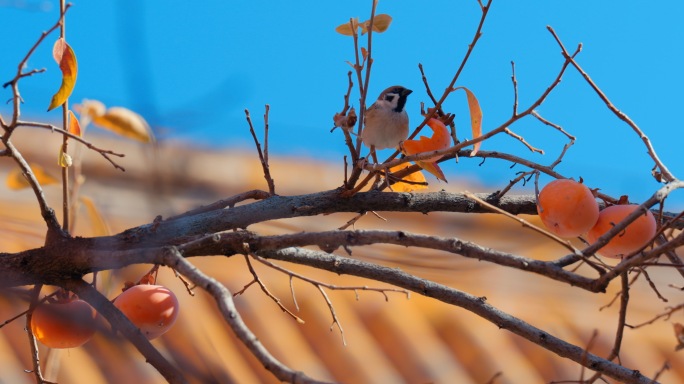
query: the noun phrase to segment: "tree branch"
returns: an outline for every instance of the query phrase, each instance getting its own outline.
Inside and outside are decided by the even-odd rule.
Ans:
[[[209,293],[215,300],[224,319],[236,335],[260,362],[280,380],[295,383],[309,383],[314,384],[323,382],[308,377],[305,373],[295,371],[284,365],[274,357],[270,353],[261,343],[257,337],[252,333],[242,319],[232,299],[232,294],[225,286],[215,279],[205,274],[185,259],[175,247],[167,247],[160,256],[164,264],[173,268],[183,275],[196,285]]]
[[[505,329],[522,337],[562,357],[567,358],[592,370],[603,374],[624,383],[638,383],[642,384],[653,383],[653,380],[643,375],[639,371],[627,368],[587,352],[582,348],[571,344],[502,311],[487,303],[485,298],[477,297],[461,291],[414,276],[399,270],[322,252],[298,248],[288,248],[277,251],[270,251],[258,253],[263,257],[302,264],[340,274],[354,275],[388,283],[446,303],[463,308],[487,320],[501,329]]]

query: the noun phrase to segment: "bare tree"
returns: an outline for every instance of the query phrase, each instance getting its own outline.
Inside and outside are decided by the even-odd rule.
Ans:
[[[604,376],[626,383],[652,383],[658,379],[657,366],[649,374],[621,364],[619,357],[629,299],[630,286],[638,279],[648,279],[649,268],[671,268],[684,278],[684,265],[676,252],[683,244],[681,213],[668,213],[664,202],[669,194],[684,186],[660,159],[645,133],[602,92],[577,61],[582,45],[568,50],[551,26],[547,29],[558,44],[562,57],[557,75],[530,105],[519,105],[515,67],[512,63],[513,109],[510,118],[482,133],[477,99],[468,89],[458,86],[460,75],[477,46],[493,1],[479,2],[481,18],[453,79],[437,94],[420,66],[431,104],[423,113],[424,120],[410,134],[409,141],[434,119],[452,127],[449,146],[411,154],[398,151],[380,163],[366,160],[361,141],[373,60],[373,35],[384,31],[392,18],[376,13],[377,1],[373,1],[369,20],[352,19],[337,29],[352,38],[355,54],[342,110],[333,118],[348,148],[340,188],[305,195],[280,196],[269,168],[268,105],[264,115],[264,138],[260,142],[249,111],[246,116],[261,164],[267,189],[247,191],[173,217],[161,218],[115,235],[85,238],[70,235],[71,204],[77,189],[68,154],[68,143],[76,142],[99,154],[117,168],[117,152],[98,148],[70,128],[68,97],[61,104],[64,118],[63,127],[21,120],[19,82],[42,71],[26,69],[27,60],[48,35],[59,29],[64,40],[67,7],[63,3],[60,18],[35,44],[19,64],[16,75],[3,86],[12,88],[13,116],[0,122],[3,131],[1,156],[13,160],[33,190],[47,228],[44,247],[0,255],[0,287],[15,295],[19,286],[27,299],[27,325],[38,302],[43,285],[51,285],[72,293],[91,304],[117,331],[121,332],[170,383],[181,383],[187,380],[97,288],[95,279],[87,283],[84,276],[137,264],[169,267],[181,275],[187,286],[206,291],[214,299],[223,319],[249,351],[278,379],[290,382],[311,383],[319,381],[278,361],[243,321],[228,288],[208,273],[192,265],[193,258],[216,255],[244,257],[253,280],[245,287],[258,286],[295,320],[300,320],[266,286],[251,264],[258,263],[319,289],[336,326],[344,336],[341,323],[325,289],[368,290],[421,295],[471,312],[504,329],[594,372],[594,376],[580,382],[593,382]],[[541,173],[557,179],[567,178],[555,169],[576,138],[537,112],[568,71],[577,71],[610,111],[627,125],[642,142],[653,161],[652,175],[663,185],[633,212],[599,239],[581,249],[520,218],[519,214],[537,214],[537,195],[512,195],[508,192],[518,183],[536,182]],[[383,265],[352,258],[353,249],[378,244],[389,244],[443,251],[459,257],[478,259],[504,269],[539,275],[568,285],[567,289],[604,293],[610,284],[621,284],[617,332],[611,352],[605,356],[594,355],[584,346],[574,345],[490,305],[484,298]],[[434,212],[500,213],[548,236],[567,248],[567,255],[552,261],[541,261],[489,248],[464,239],[399,231],[350,229],[367,214],[379,212],[422,213]],[[503,189],[490,193],[402,192],[423,187],[420,170],[457,158],[475,162],[494,157],[526,168]],[[63,217],[61,224],[46,201],[39,178],[12,141],[15,131],[31,128],[50,130],[63,136]],[[557,159],[547,165],[501,151],[480,149],[480,143],[498,135],[508,135],[534,153],[539,151],[511,128],[522,119],[535,119],[568,138]],[[657,218],[658,230],[647,246],[624,257],[615,266],[604,263],[595,253],[650,209]],[[341,212],[358,214],[336,230],[266,235],[251,229],[255,224],[298,217],[309,218]],[[287,269],[274,261],[282,261],[390,284],[397,288],[338,287]],[[459,140],[453,127],[453,116],[442,108],[446,100],[461,89],[467,93],[472,120],[473,139]],[[42,377],[35,337],[28,331],[37,383],[48,382]],[[653,316],[650,324],[683,309],[681,303]],[[596,192],[603,206],[617,204],[621,199]],[[352,92],[358,92],[358,111],[351,107]],[[577,272],[579,265],[588,266],[591,273]]]

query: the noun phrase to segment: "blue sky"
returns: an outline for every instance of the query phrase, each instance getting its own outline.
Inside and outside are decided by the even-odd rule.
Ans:
[[[353,60],[352,39],[335,33],[333,28],[352,17],[368,18],[371,0],[327,1],[231,1],[123,0],[119,1],[75,0],[67,20],[67,38],[79,59],[79,77],[71,102],[89,98],[132,109],[146,117],[164,139],[180,139],[212,148],[253,147],[243,113],[247,107],[259,127],[265,104],[270,104],[271,152],[278,154],[297,155],[339,163],[345,150],[340,132],[330,133],[333,114],[340,109],[347,82],[348,60]],[[680,43],[684,38],[684,4],[680,1],[647,2],[609,1],[495,0],[482,38],[458,83],[471,89],[479,98],[484,114],[484,130],[495,128],[510,116],[512,108],[511,61],[515,61],[522,110],[549,85],[563,61],[559,49],[545,26],[553,26],[569,49],[582,42],[585,47],[577,60],[608,96],[644,130],[672,172],[681,177],[684,171],[681,152],[684,139],[680,116],[684,81]],[[396,1],[380,0],[378,13],[388,13],[395,19],[387,32],[374,38],[374,67],[370,87],[371,99],[388,85],[401,84],[414,90],[407,105],[413,123],[418,124],[420,101],[428,102],[417,65],[422,62],[434,91],[439,92],[450,82],[480,17],[476,0]],[[639,137],[609,112],[577,73],[570,70],[556,90],[538,112],[579,138],[557,170],[570,177],[583,177],[588,185],[615,196],[626,194],[639,203],[659,187],[649,174],[652,164]],[[44,1],[0,0],[2,47],[0,79],[10,80],[18,62],[39,35],[56,21],[57,5]],[[30,68],[47,68],[48,72],[22,81],[21,88],[25,102],[24,117],[45,120],[57,119],[58,112],[45,113],[51,96],[59,86],[60,74],[50,55],[54,35],[29,62]],[[529,118],[510,128],[547,153],[543,156],[531,153],[517,141],[503,136],[484,143],[482,149],[510,152],[545,164],[553,161],[565,143],[565,137]],[[443,165],[449,180],[478,180],[491,190],[502,187],[523,167],[509,168],[509,164],[489,159],[480,167],[478,159]],[[455,93],[444,107],[455,114],[461,138],[469,138],[469,119],[464,94]],[[677,207],[684,206],[682,192],[671,196]],[[1,105],[0,114],[9,115],[9,106]],[[3,88],[0,94],[7,100],[10,92]]]

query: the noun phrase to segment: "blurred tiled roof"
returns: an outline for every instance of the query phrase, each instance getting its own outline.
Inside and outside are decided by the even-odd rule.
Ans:
[[[344,331],[345,344],[318,289],[295,280],[296,304],[291,294],[287,275],[256,264],[260,277],[284,304],[306,322],[299,325],[254,286],[235,299],[241,315],[267,348],[284,363],[317,379],[356,383],[540,383],[555,380],[578,380],[590,377],[592,373],[464,310],[413,294],[388,293],[388,300],[378,292],[327,291]],[[157,214],[167,216],[247,190],[265,187],[257,157],[253,153],[216,152],[166,145],[151,153],[141,146],[110,140],[107,145],[128,154],[121,163],[128,170],[121,174],[95,155],[88,153],[82,192],[95,200],[114,232],[152,221]],[[598,332],[591,351],[604,356],[610,350],[615,332],[617,305],[605,308],[620,288],[612,284],[607,294],[592,294],[540,277],[445,253],[392,246],[374,246],[366,249],[354,248],[354,256],[400,269],[488,299],[489,303],[540,328],[580,346],[588,345],[594,331]],[[159,281],[176,291],[183,310],[173,330],[154,342],[195,383],[242,383],[277,382],[241,345],[221,319],[211,298],[198,289],[191,297],[170,271],[162,270]],[[358,223],[356,228],[386,228],[456,237],[533,258],[550,259],[564,255],[562,248],[502,217],[495,215],[381,213],[387,223],[369,214]],[[57,365],[59,383],[158,383],[164,381],[127,341],[104,330],[82,347],[41,355],[50,367]],[[684,383],[684,352],[676,352],[671,321],[658,321],[649,326],[626,332],[620,361],[652,377],[667,361],[669,368],[659,378],[664,383]],[[30,191],[13,192],[0,187],[0,251],[12,252],[41,245],[44,227]],[[342,181],[341,165],[322,164],[314,159],[272,159],[272,171],[279,194],[301,194],[337,187]],[[32,367],[22,318],[0,329],[0,384],[34,383],[33,376],[23,371]],[[215,257],[190,260],[236,293],[252,280],[242,258]],[[352,217],[349,213],[260,224],[252,229],[266,234],[337,228]],[[628,323],[636,324],[649,320],[666,307],[642,279],[632,287]],[[342,286],[356,285],[387,286],[366,280],[280,263],[289,269],[321,281]],[[103,275],[101,290],[114,297],[125,280],[136,280],[148,267],[137,266]],[[668,269],[650,270],[650,277],[663,295],[681,303],[682,292],[666,286],[674,277]],[[25,309],[26,303],[9,293],[0,295],[0,322]],[[27,152],[27,158],[57,169],[51,152]],[[87,217],[79,217],[77,235],[91,235]],[[59,188],[45,188],[52,206],[59,206]],[[435,183],[437,187],[459,191],[457,179],[448,185]],[[4,179],[11,162],[0,162],[0,178]],[[28,137],[19,147],[30,148]]]

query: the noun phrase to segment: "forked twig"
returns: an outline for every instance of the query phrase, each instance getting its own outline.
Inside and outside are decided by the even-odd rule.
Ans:
[[[676,306],[670,307],[665,311],[657,315],[651,319],[647,321],[638,324],[632,325],[626,325],[630,328],[635,329],[650,325],[661,319],[665,320],[669,320],[672,315],[676,312],[684,309],[684,303]]]
[[[417,128],[410,134],[409,139],[413,139],[434,115],[439,110],[446,99],[451,93],[457,82],[477,43],[482,35],[482,30],[493,0],[489,0],[486,5],[479,1],[482,13],[477,28],[462,60],[452,79],[445,89],[445,90],[439,100],[435,103],[435,107],[429,111]],[[397,153],[389,159],[395,158]]]
[[[23,72],[24,69],[29,59],[49,34],[50,34],[62,25],[65,15],[72,4],[66,4],[57,21],[51,28],[41,34],[39,38],[29,50],[23,59],[19,63],[17,67],[17,71],[14,78],[3,84],[3,87],[11,86],[13,96],[12,100],[13,104],[13,113],[11,122],[6,127],[6,138],[9,139],[9,137],[16,126],[21,113],[20,110],[21,98],[18,86],[19,79],[46,71],[44,69],[36,70],[35,69],[28,72]]]
[[[333,321],[330,327],[330,332],[336,324],[340,332],[342,340],[344,346],[348,345],[347,344],[344,331],[335,311],[334,307],[331,301],[325,291],[323,287],[319,285],[317,288],[324,298],[331,314]]]
[[[534,170],[532,171],[519,172],[518,176],[512,180],[509,181],[508,185],[501,190],[496,193],[495,199],[501,199],[505,194],[509,192],[514,185],[523,180],[523,186],[524,186],[531,176],[537,173],[539,171]]]
[[[331,290],[350,291],[354,291],[358,301],[358,291],[368,291],[381,293],[384,297],[385,301],[389,301],[389,297],[386,292],[402,293],[406,295],[407,299],[410,299],[410,292],[404,289],[390,288],[380,288],[365,286],[341,286],[325,283],[305,276],[278,265],[272,262],[267,259],[257,255],[254,255],[255,259],[263,264],[268,266],[287,275],[291,278],[295,278],[316,286],[321,286]]]
[[[271,195],[275,195],[275,185],[270,173],[270,169],[268,161],[268,116],[270,108],[268,104],[265,107],[264,121],[265,119],[264,134],[264,151],[262,151],[260,143],[256,135],[249,111],[250,110],[245,109],[246,118],[257,150],[264,174],[265,179],[269,188],[269,192]]]
[[[293,282],[293,277],[313,285],[320,291],[324,298],[331,314],[333,321],[330,329],[337,325],[342,337],[343,344],[347,346],[344,331],[330,299],[323,288],[334,290],[348,290],[354,292],[357,300],[359,299],[358,290],[369,291],[373,291],[381,293],[384,297],[386,301],[390,301],[387,292],[393,292],[404,293],[408,299],[410,296],[410,292],[404,289],[390,288],[376,288],[365,286],[340,286],[324,283],[307,277],[282,267],[264,258],[257,255],[252,255],[256,260],[267,266],[283,273],[289,276],[291,295],[296,305],[296,300]]]
[[[245,291],[246,288],[250,286],[255,282],[267,296],[276,303],[281,310],[286,313],[299,323],[304,325],[305,321],[296,315],[282,304],[281,300],[274,295],[270,291],[259,277],[250,260],[250,255],[246,254],[243,255],[249,270],[253,278],[252,282],[248,283],[241,291],[236,293],[235,295],[240,294]]]

